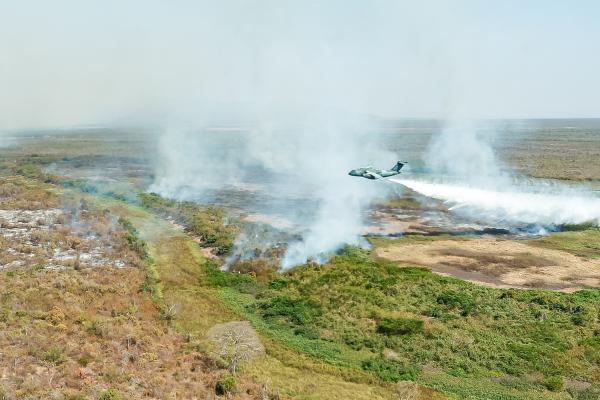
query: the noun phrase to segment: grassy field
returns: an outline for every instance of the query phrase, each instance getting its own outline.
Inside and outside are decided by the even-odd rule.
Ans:
[[[529,244],[545,248],[561,250],[572,254],[581,257],[591,258],[595,259],[600,258],[600,230],[597,228],[589,228],[577,231],[568,231],[555,233],[532,241],[528,241]]]
[[[218,284],[230,287],[221,291],[221,297],[249,319],[260,331],[286,345],[327,363],[372,374],[385,381],[414,380],[460,398],[505,399],[593,398],[598,395],[599,363],[598,353],[600,292],[595,290],[567,294],[534,290],[528,291],[491,289],[436,275],[422,268],[400,268],[394,264],[374,260],[363,250],[348,248],[324,266],[309,265],[297,268],[262,285],[236,279]]]
[[[177,310],[170,325],[195,348],[207,355],[205,334],[214,324],[241,319],[249,320],[261,336],[267,351],[266,356],[242,367],[242,378],[267,385],[272,392],[284,397],[305,399],[394,398],[404,389],[423,398],[443,398],[426,388],[433,388],[452,398],[479,399],[587,399],[597,396],[599,379],[600,291],[591,290],[568,294],[534,290],[528,291],[491,289],[436,275],[422,268],[400,267],[393,263],[375,260],[365,250],[349,247],[324,265],[309,264],[265,280],[257,280],[254,274],[240,274],[219,271],[214,261],[204,258],[198,245],[190,236],[147,208],[110,197],[84,194],[90,203],[128,221],[146,247],[150,262],[145,272],[155,290],[149,290],[159,311],[171,305]],[[406,240],[420,242],[440,239],[414,235]],[[407,381],[417,382],[420,386],[407,386]],[[203,222],[220,223],[218,218]]]
[[[326,370],[351,381],[395,382],[413,380],[459,398],[513,399],[526,398],[593,398],[598,394],[599,360],[596,356],[599,330],[600,291],[592,290],[568,294],[537,290],[527,291],[491,289],[440,276],[420,268],[401,267],[392,263],[374,260],[366,251],[348,248],[324,266],[310,264],[264,281],[257,281],[254,275],[221,272],[213,262],[204,261],[196,276],[201,286],[220,299],[226,310],[249,321],[267,340],[268,353],[276,356],[278,361],[305,368],[312,364],[324,376]],[[448,236],[430,237],[416,235],[401,239],[417,243],[450,238]],[[385,240],[374,239],[374,244],[385,245]],[[298,354],[305,354],[301,362],[297,362]],[[284,388],[292,381],[279,382]],[[468,238],[450,237],[462,242]],[[287,394],[303,397],[298,393],[291,391]]]
[[[157,284],[161,303],[176,305],[177,312],[171,323],[179,332],[194,339],[199,348],[205,348],[206,344],[204,338],[208,330],[216,324],[239,319],[245,317],[245,311],[237,308],[238,293],[214,283],[220,281],[229,282],[236,279],[242,282],[254,282],[250,276],[217,271],[213,264],[202,256],[198,244],[183,232],[176,230],[171,224],[140,207],[130,205],[116,200],[104,198],[100,200],[103,206],[128,219],[137,229],[141,238],[146,242],[158,276]],[[266,357],[242,367],[242,372],[284,398],[315,399],[323,398],[340,399],[393,399],[396,388],[360,371],[347,370],[307,355],[265,334],[264,341],[267,352]],[[422,398],[436,398],[436,394],[424,388],[416,388],[424,393]],[[259,332],[264,334],[259,325],[255,325]],[[222,273],[225,278],[214,278]]]
[[[600,290],[590,289],[568,294],[541,290],[494,289],[435,274],[425,269],[377,259],[370,252],[347,246],[325,265],[307,264],[281,274],[270,269],[262,274],[260,262],[239,272],[221,272],[215,255],[226,255],[238,230],[222,209],[164,199],[151,195],[105,190],[75,175],[63,176],[46,167],[59,164],[66,154],[87,169],[102,166],[117,147],[120,166],[127,166],[134,146],[146,138],[121,138],[115,134],[107,142],[93,136],[65,136],[53,142],[39,136],[31,137],[24,148],[12,148],[3,152],[4,174],[49,189],[55,195],[9,187],[2,207],[57,207],[56,199],[76,194],[98,210],[106,210],[121,236],[119,240],[140,258],[127,270],[111,267],[77,270],[74,262],[57,271],[33,265],[0,270],[1,302],[0,326],[4,333],[0,367],[6,372],[17,366],[10,380],[0,380],[6,395],[22,398],[44,395],[51,398],[97,398],[110,388],[129,397],[167,398],[172,393],[192,393],[199,398],[214,394],[214,383],[225,369],[212,355],[206,333],[217,324],[239,320],[249,320],[265,347],[267,354],[241,366],[236,394],[237,398],[259,398],[266,391],[271,398],[320,399],[596,399],[600,397]],[[562,232],[527,242],[530,246],[564,251],[579,257],[599,258],[598,231],[592,228]],[[597,179],[594,170],[581,178],[571,169],[559,174],[564,162],[529,174],[574,179]],[[464,237],[409,235],[402,242],[417,244],[441,240],[466,241]],[[140,344],[132,350],[136,362],[126,366],[118,357],[126,351],[130,335]],[[138,187],[139,170],[131,169],[125,175],[126,190]],[[405,199],[387,203],[388,207],[418,208],[417,202]],[[374,247],[394,246],[398,240],[371,238]],[[76,378],[83,368],[87,381]],[[53,305],[62,311],[55,319]],[[529,160],[520,159],[525,172]]]

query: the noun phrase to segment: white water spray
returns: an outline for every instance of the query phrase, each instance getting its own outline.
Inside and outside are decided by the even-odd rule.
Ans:
[[[443,201],[450,205],[452,211],[458,212],[485,221],[502,221],[508,223],[518,223],[552,225],[557,225],[570,223],[577,224],[591,222],[600,225],[600,199],[591,193],[558,186],[546,187],[539,185],[522,186],[512,185],[504,189],[491,189],[475,187],[467,184],[455,183],[439,183],[407,179],[392,179],[393,182],[399,183],[423,195]]]
[[[425,196],[443,201],[449,205],[451,211],[468,218],[488,223],[508,225],[531,224],[550,226],[565,224],[600,223],[600,197],[592,191],[554,182],[519,177],[510,171],[498,157],[492,145],[492,139],[500,133],[500,129],[491,121],[454,120],[448,122],[448,126],[430,144],[425,161],[432,175],[428,177],[404,179],[400,177],[390,180],[401,184]]]

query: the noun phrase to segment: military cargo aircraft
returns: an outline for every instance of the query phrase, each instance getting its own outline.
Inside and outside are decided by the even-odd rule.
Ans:
[[[364,167],[352,170],[348,174],[352,176],[361,177],[372,180],[390,177],[396,175],[400,174],[400,171],[406,162],[399,161],[389,170],[382,170],[369,166]]]

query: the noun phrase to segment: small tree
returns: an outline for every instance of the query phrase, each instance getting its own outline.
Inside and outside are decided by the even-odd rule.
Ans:
[[[209,336],[215,347],[215,354],[226,362],[228,371],[233,375],[235,375],[237,368],[240,363],[248,360],[264,352],[264,348],[255,332],[247,321],[235,321],[233,322],[217,325],[209,330]]]

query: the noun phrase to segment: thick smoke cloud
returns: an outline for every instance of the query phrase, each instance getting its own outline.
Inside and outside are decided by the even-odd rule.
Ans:
[[[282,261],[282,267],[287,268],[304,262],[309,258],[322,260],[344,243],[361,244],[362,212],[374,198],[384,193],[385,185],[359,180],[348,176],[347,171],[371,159],[389,168],[396,161],[395,156],[373,145],[371,124],[364,119],[331,111],[326,113],[306,110],[301,117],[292,113],[286,118],[271,116],[266,125],[257,124],[254,128],[231,132],[204,130],[184,133],[180,130],[166,131],[161,140],[161,153],[164,159],[157,170],[157,181],[150,189],[166,196],[187,199],[201,199],[206,193],[228,188],[230,195],[250,196],[247,192],[253,192],[262,200],[256,211],[291,220],[302,236],[301,240],[291,243]],[[268,200],[276,196],[280,200],[273,203]]]

